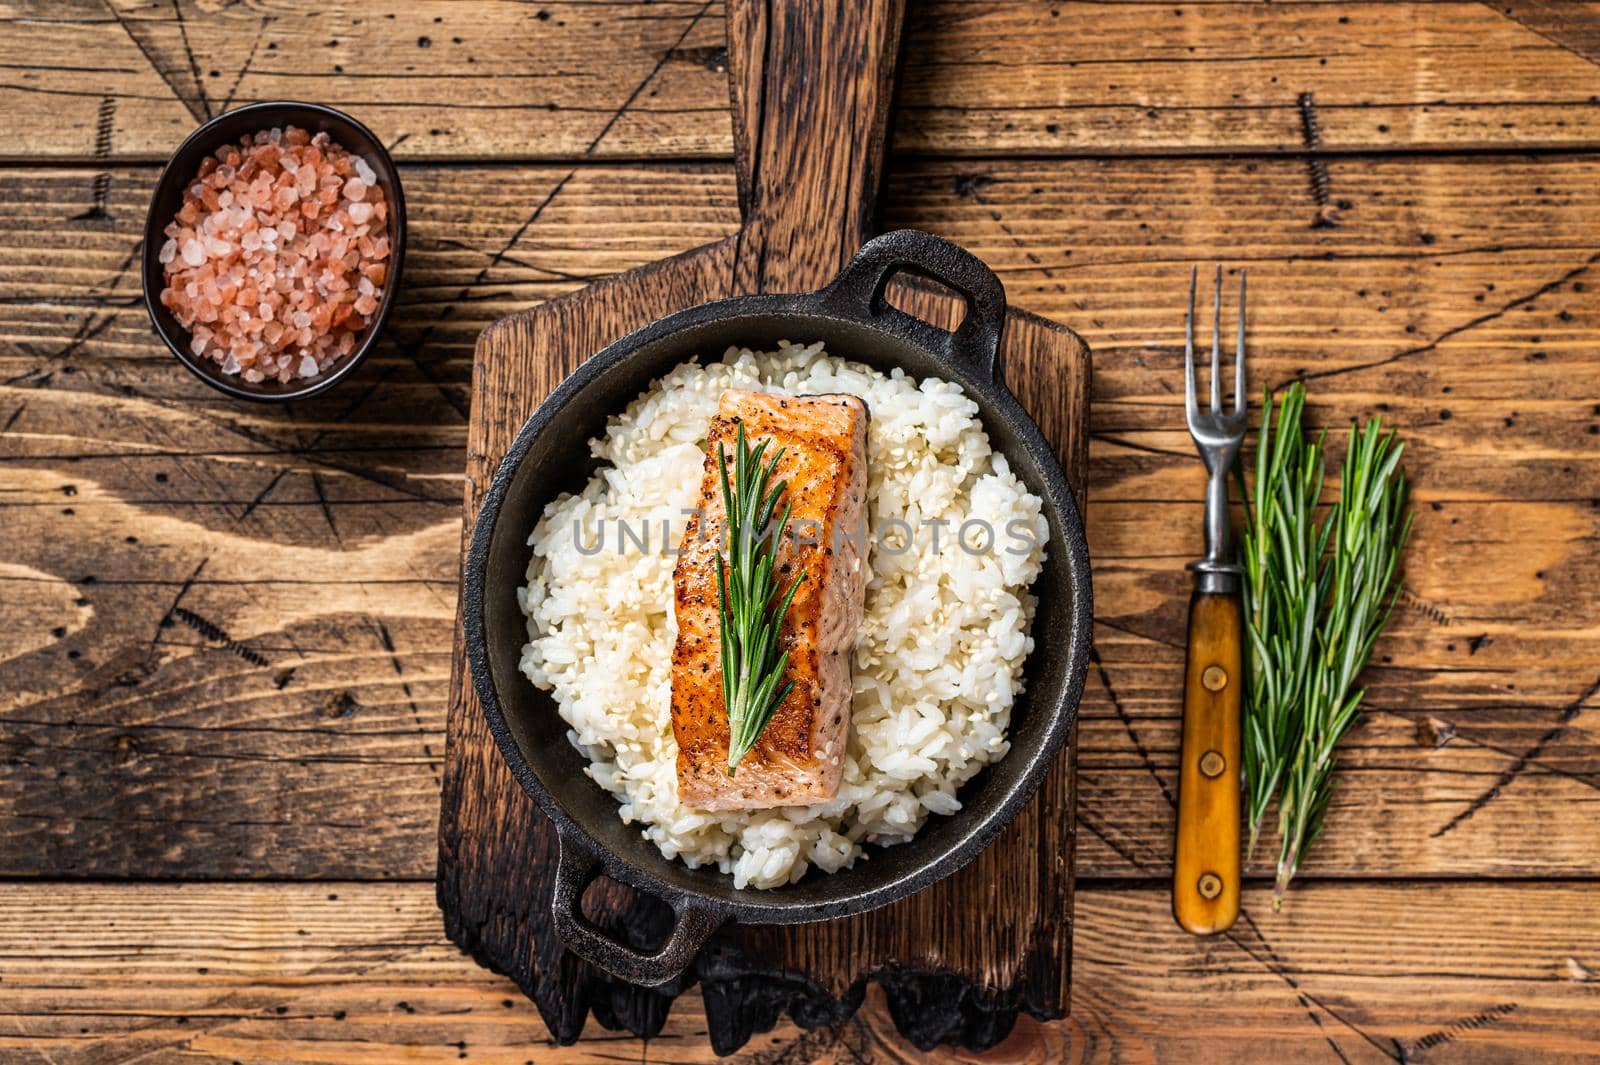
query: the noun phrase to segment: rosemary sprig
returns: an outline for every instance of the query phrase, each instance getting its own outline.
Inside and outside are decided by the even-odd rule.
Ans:
[[[779,687],[788,665],[788,652],[777,653],[777,640],[783,618],[805,573],[799,574],[779,601],[775,567],[778,537],[787,526],[792,507],[786,503],[773,533],[771,529],[773,512],[788,483],[782,480],[768,491],[768,484],[785,449],[779,448],[770,460],[763,461],[769,440],[749,448],[742,422],[738,427],[731,485],[728,456],[719,441],[718,456],[726,518],[725,563],[717,567],[720,618],[723,697],[729,724],[728,775],[733,776],[739,762],[749,752],[792,687],[792,680]]]
[[[1318,616],[1320,564],[1331,525],[1315,528],[1315,511],[1324,483],[1323,435],[1307,444],[1301,426],[1305,389],[1296,383],[1283,398],[1274,433],[1272,396],[1264,396],[1256,453],[1254,506],[1247,507],[1242,547],[1250,677],[1243,747],[1249,854],[1253,854],[1264,818],[1298,743],[1301,729],[1300,708],[1314,650]]]
[[[1319,526],[1314,513],[1323,485],[1323,436],[1308,444],[1301,424],[1306,392],[1297,382],[1279,404],[1276,436],[1271,429],[1272,399],[1265,396],[1256,460],[1256,478],[1241,545],[1245,571],[1250,680],[1245,715],[1246,798],[1252,850],[1272,799],[1277,798],[1280,839],[1274,905],[1278,907],[1307,850],[1320,832],[1333,789],[1338,745],[1353,725],[1365,691],[1355,686],[1388,619],[1398,593],[1399,558],[1411,527],[1405,476],[1399,465],[1404,448],[1377,418],[1352,428],[1341,472],[1341,496]]]

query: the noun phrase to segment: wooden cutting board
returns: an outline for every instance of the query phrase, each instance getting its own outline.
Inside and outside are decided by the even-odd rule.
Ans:
[[[1075,742],[1065,749],[1034,800],[992,845],[959,872],[909,899],[858,917],[798,926],[724,929],[706,945],[692,974],[663,988],[639,988],[620,983],[564,951],[550,930],[549,909],[556,854],[555,832],[505,768],[482,715],[468,672],[458,623],[453,661],[437,894],[451,938],[481,963],[514,979],[536,1003],[556,1040],[576,1040],[591,1012],[601,1024],[648,1036],[659,1030],[674,997],[696,978],[701,983],[711,1043],[726,1054],[788,1012],[806,1026],[838,1020],[859,1006],[868,979],[879,980],[900,1030],[924,1048],[943,1041],[979,1048],[1002,1039],[1021,1009],[1043,1019],[1063,1016],[1068,1008],[1072,918]],[[483,332],[476,348],[467,464],[466,539],[491,476],[517,430],[549,392],[591,353],[657,318],[693,304],[745,293],[807,291],[828,282],[869,234],[882,168],[904,0],[729,0],[728,45],[742,226],[738,234],[504,319]],[[1082,506],[1087,436],[1088,350],[1063,326],[1014,310],[1008,315],[1003,358],[1006,382],[1054,445]],[[585,896],[585,912],[602,927],[639,948],[654,948],[670,923],[663,905],[604,879]],[[898,284],[889,295],[895,304],[946,326],[954,325],[955,303],[915,284]]]

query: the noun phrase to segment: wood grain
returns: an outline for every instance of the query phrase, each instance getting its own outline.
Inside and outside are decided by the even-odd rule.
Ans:
[[[1405,3],[1046,3],[1029,0],[940,0],[912,5],[895,148],[905,153],[992,156],[1263,151],[1595,147],[1600,129],[1600,73],[1594,65],[1600,4],[1577,0],[1557,4]],[[160,161],[206,116],[243,102],[280,98],[316,100],[354,113],[406,159],[726,158],[731,154],[723,4],[717,0],[604,0],[463,6],[442,0],[330,6],[299,0],[230,4],[201,0],[74,0],[47,4],[23,0],[0,9],[0,111],[27,133],[26,146],[0,147],[0,158]],[[1308,96],[1318,139],[1309,145],[1300,98]]]
[[[1179,4],[941,0],[911,5],[886,219],[950,234],[1000,269],[1014,301],[1074,325],[1099,352],[1089,462],[1099,653],[1081,715],[1076,996],[1068,1025],[1022,1022],[988,1061],[1580,1061],[1596,1057],[1594,880],[1600,873],[1600,683],[1594,271],[1600,192],[1597,136],[1597,5],[1591,2]],[[730,235],[738,220],[718,1],[316,5],[302,0],[19,0],[0,7],[0,340],[0,872],[10,877],[431,878],[436,763],[442,747],[471,345],[487,322],[611,274]],[[1197,945],[1166,919],[1187,560],[1197,554],[1201,479],[1175,403],[1182,274],[1190,261],[1226,258],[1253,271],[1252,371],[1261,385],[1315,373],[1313,419],[1331,426],[1380,409],[1406,436],[1421,507],[1401,612],[1376,665],[1325,834],[1281,916],[1247,880],[1244,920],[1229,934]],[[592,1029],[582,1047],[558,1049],[514,989],[448,948],[426,883],[0,884],[0,1059],[287,1062],[708,1060],[693,992],[648,1045]],[[322,403],[271,413],[220,402],[153,344],[129,269],[149,188],[158,162],[209,111],[268,96],[324,100],[369,120],[403,160],[465,163],[407,168],[414,250],[400,323],[358,381]],[[930,1061],[898,1038],[880,995],[845,1026],[758,1036],[739,1061]]]
[[[1169,1061],[1384,1062],[1583,1062],[1600,1050],[1592,1024],[1600,969],[1600,918],[1586,896],[1565,883],[1298,884],[1290,911],[1271,915],[1267,888],[1249,890],[1241,923],[1225,935],[1197,941],[1171,923],[1164,887],[1088,887],[1078,893],[1077,975],[1071,1021],[1047,1026],[1024,1018],[1004,1044],[978,1057],[951,1051],[921,1052],[897,1035],[880,994],[849,1021],[807,1032],[785,1023],[730,1060],[745,1065],[779,1062],[1004,1063]],[[603,1061],[712,1062],[694,992],[681,1001],[649,1043],[592,1029],[578,1047],[558,1047],[510,982],[478,968],[442,938],[429,884],[48,885],[0,884],[0,941],[8,944],[0,993],[0,1058],[68,1063],[120,1060],[358,1065],[406,1061],[558,1064]]]
[[[1600,121],[1600,70],[1563,42],[1590,31],[1600,19],[1600,4],[1561,3],[1566,28],[1547,35],[1507,14],[1504,5],[1464,3],[1048,3],[954,3],[926,8],[909,41],[896,148],[930,153],[983,155],[1158,154],[1186,151],[1356,151],[1482,147],[1592,146]]]
[[[226,404],[156,346],[127,271],[153,169],[113,168],[106,220],[72,222],[92,201],[93,172],[14,169],[0,173],[0,524],[8,533],[0,642],[5,677],[0,867],[12,875],[428,877],[434,762],[442,749],[470,340],[503,312],[733,231],[737,193],[726,167],[410,167],[413,255],[396,333],[348,389],[286,413]],[[1349,201],[1336,228],[1317,228],[1300,160],[1120,160],[1061,163],[925,162],[891,171],[885,224],[927,226],[972,247],[1001,272],[1014,301],[1076,325],[1099,353],[1089,447],[1089,524],[1097,594],[1097,647],[1080,724],[1079,868],[1089,877],[1164,877],[1170,856],[1188,560],[1198,556],[1203,473],[1181,425],[1181,318],[1187,262],[1223,257],[1252,269],[1252,389],[1321,368],[1309,416],[1325,426],[1379,410],[1404,433],[1420,507],[1402,608],[1370,674],[1369,712],[1340,756],[1346,770],[1308,876],[1596,876],[1600,751],[1597,552],[1600,451],[1590,442],[1600,331],[1588,234],[1600,227],[1600,159],[1565,156],[1335,160],[1334,192]],[[347,814],[384,786],[389,816],[375,825]],[[203,631],[167,609],[188,582],[179,606],[219,629]]]

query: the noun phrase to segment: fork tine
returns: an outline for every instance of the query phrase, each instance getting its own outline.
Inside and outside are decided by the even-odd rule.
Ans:
[[[1246,275],[1246,270],[1240,269],[1240,288],[1236,353],[1235,396],[1234,412],[1235,416],[1243,414],[1246,408],[1245,363]]]
[[[1191,266],[1191,280],[1186,325],[1185,360],[1185,405],[1187,421],[1192,430],[1198,414],[1198,410],[1194,363],[1194,314],[1198,266]]]
[[[1214,293],[1214,315],[1211,357],[1210,394],[1210,408],[1212,413],[1219,413],[1221,409],[1220,388],[1220,319],[1222,296],[1222,265],[1217,264]]]

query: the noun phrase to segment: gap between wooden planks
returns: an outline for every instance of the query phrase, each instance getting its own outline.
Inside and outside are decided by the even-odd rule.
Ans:
[[[63,1062],[92,1058],[319,1063],[474,1062],[711,1061],[698,1002],[690,995],[676,1007],[662,1035],[646,1044],[593,1027],[577,1047],[550,1046],[535,1012],[508,981],[481,970],[442,938],[430,883],[183,884],[0,884],[0,1056]],[[1271,914],[1265,889],[1246,892],[1246,918],[1225,936],[1201,940],[1184,935],[1171,921],[1164,889],[1123,885],[1080,889],[1072,1018],[1058,1026],[1023,1020],[985,1062],[1107,1061],[1271,1062],[1476,1060],[1578,1062],[1600,1052],[1592,1021],[1600,988],[1600,913],[1568,884],[1308,883],[1284,914]],[[899,1038],[875,994],[856,1020],[807,1034],[786,1023],[731,1060],[745,1063],[970,1061],[970,1055],[943,1051],[925,1056]]]
[[[1104,155],[1178,152],[1593,147],[1600,132],[1599,3],[1102,3],[942,0],[911,5],[894,148],[923,154]],[[14,159],[162,160],[198,122],[233,105],[260,99],[313,99],[351,111],[412,159],[723,158],[731,156],[722,5],[714,0],[669,0],[655,4],[577,3],[458,5],[437,0],[335,7],[298,0],[263,7],[178,0],[171,4],[101,3],[19,6],[0,22],[0,108],[20,137],[0,153]],[[1300,100],[1308,94],[1313,139]]]
[[[730,231],[736,213],[730,172],[721,167],[408,167],[415,244],[395,334],[353,384],[322,401],[281,411],[227,404],[194,381],[152,342],[129,268],[152,168],[111,170],[105,220],[79,220],[95,190],[89,171],[0,172],[0,357],[0,519],[7,530],[0,649],[10,683],[0,701],[9,771],[0,776],[0,868],[11,875],[385,877],[430,875],[458,541],[466,376],[475,332],[506,311]],[[891,175],[889,224],[924,225],[966,243],[1002,273],[1015,301],[1080,328],[1097,348],[1088,524],[1096,563],[1098,665],[1092,667],[1080,725],[1080,864],[1086,876],[1153,877],[1168,860],[1186,559],[1197,555],[1200,482],[1175,400],[1185,264],[1220,256],[1252,268],[1252,371],[1256,384],[1317,370],[1316,417],[1328,424],[1379,409],[1405,433],[1421,506],[1406,599],[1370,677],[1372,709],[1344,752],[1345,775],[1311,875],[1598,876],[1600,616],[1600,453],[1592,391],[1600,333],[1592,250],[1578,239],[1600,227],[1600,158],[1346,159],[1330,166],[1341,224],[1317,230],[1301,161],[1235,160],[901,163]],[[374,789],[385,794],[384,818],[361,815]]]

